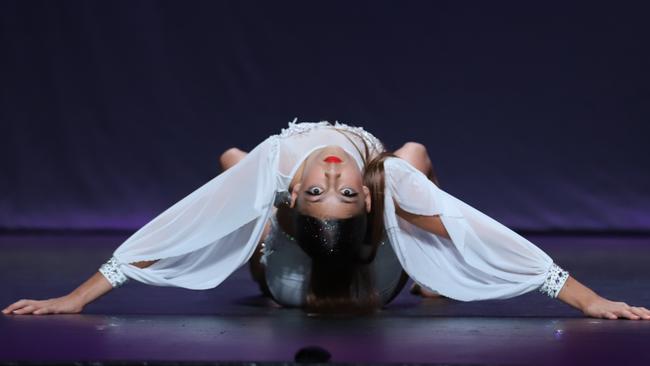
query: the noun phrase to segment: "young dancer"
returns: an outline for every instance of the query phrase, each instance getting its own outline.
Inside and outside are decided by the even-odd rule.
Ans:
[[[404,284],[405,273],[427,292],[463,301],[511,298],[537,289],[582,311],[585,315],[600,318],[650,319],[648,309],[605,299],[578,282],[541,250],[523,237],[441,189],[416,166],[427,159],[408,158],[405,154],[388,154],[379,140],[361,128],[338,123],[297,123],[293,121],[287,129],[264,140],[235,164],[157,216],[121,244],[93,276],[68,295],[48,300],[20,300],[3,309],[4,314],[77,313],[87,304],[130,279],[153,285],[203,289],[214,288],[253,256],[258,246],[263,247],[260,261],[264,266],[263,289],[280,304],[318,311],[372,311],[389,302]]]

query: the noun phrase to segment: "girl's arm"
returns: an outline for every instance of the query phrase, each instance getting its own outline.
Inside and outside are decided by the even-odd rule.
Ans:
[[[586,315],[591,317],[600,318],[616,319],[620,317],[637,320],[638,319],[645,319],[650,320],[650,311],[644,307],[640,307],[630,306],[623,302],[619,302],[611,301],[598,295],[593,291],[579,282],[570,275],[556,298],[581,311]],[[397,214],[412,224],[432,233],[449,239],[449,235],[442,222],[439,215],[429,216],[424,216],[412,214],[403,210],[396,205]]]
[[[616,319],[620,317],[632,319],[650,319],[650,311],[643,307],[634,307],[622,302],[615,302],[601,297],[569,275],[557,296],[560,300],[581,311],[588,316],[600,318]],[[434,181],[437,186],[439,185],[433,173],[432,163],[425,146],[414,142],[409,142],[395,152],[395,154]],[[395,202],[396,214],[417,227],[441,237],[449,239],[451,238],[439,215],[426,216],[413,214],[404,210]]]
[[[110,291],[113,287],[103,274],[97,271],[91,277],[70,293],[61,297],[43,300],[22,299],[10,305],[1,311],[4,314],[14,314],[18,315],[27,314],[34,314],[38,315],[51,314],[78,313],[82,311],[85,306]],[[139,268],[145,268],[156,262],[154,261],[132,263]]]
[[[398,215],[412,224],[419,227],[424,230],[445,238],[450,239],[450,236],[440,218],[439,215],[429,216],[425,216],[413,214],[403,210],[395,203],[396,212]]]
[[[216,237],[224,237],[227,233],[214,233],[214,220],[207,215],[194,214],[211,208],[214,213],[226,212],[238,203],[254,200],[258,197],[267,193],[271,195],[275,190],[272,185],[268,185],[268,192],[257,189],[258,178],[273,183],[273,171],[263,169],[263,174],[249,174],[260,171],[260,166],[273,166],[273,156],[269,156],[276,141],[270,138],[256,146],[255,160],[250,160],[248,165],[241,168],[239,174],[217,177],[199,188],[154,219],[129,238],[118,250],[127,243],[136,250],[143,247],[148,247],[152,256],[151,248],[160,251],[185,245],[191,235],[197,235],[204,241],[210,241],[209,235]],[[1,310],[3,314],[43,314],[80,313],[85,306],[110,291],[117,280],[109,279],[103,275],[100,269],[77,288],[65,296],[43,300],[21,299]],[[241,150],[234,148],[226,151],[219,159],[224,171],[245,158],[249,154]],[[248,221],[259,211],[251,202],[249,207],[237,207],[238,216]],[[157,261],[130,262],[133,267],[142,268],[148,267]],[[224,273],[237,265],[236,261],[224,261]],[[225,248],[232,257],[235,250],[247,248],[243,244],[240,248]],[[193,279],[201,288],[208,287],[201,279]],[[246,199],[236,200],[233,195],[246,195]],[[146,278],[147,282],[156,284],[156,278]],[[234,228],[238,225],[231,220],[228,224]],[[230,190],[222,194],[218,197],[220,189]],[[225,276],[221,273],[216,273],[214,277]],[[191,242],[200,242],[193,236]],[[194,234],[197,230],[205,235]],[[167,229],[170,235],[162,232]],[[179,231],[186,234],[178,236]],[[259,202],[266,201],[260,197]],[[111,269],[106,275],[110,277]],[[181,217],[185,220],[174,220]],[[160,221],[157,227],[155,221]],[[190,226],[193,230],[187,230]]]
[[[650,320],[650,311],[644,307],[640,307],[630,306],[623,302],[619,302],[611,301],[600,296],[590,289],[579,282],[570,275],[556,298],[559,299],[571,306],[583,312],[585,315],[597,318],[617,319],[619,317],[633,319],[643,319]]]

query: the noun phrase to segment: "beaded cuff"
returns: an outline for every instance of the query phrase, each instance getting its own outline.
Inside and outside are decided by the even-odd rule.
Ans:
[[[119,269],[117,260],[115,257],[111,257],[107,262],[101,265],[98,271],[104,275],[114,288],[119,287],[128,281],[128,277],[125,276],[123,272]]]
[[[538,290],[552,298],[556,298],[564,284],[569,276],[569,272],[563,269],[554,263],[553,263],[543,284]]]

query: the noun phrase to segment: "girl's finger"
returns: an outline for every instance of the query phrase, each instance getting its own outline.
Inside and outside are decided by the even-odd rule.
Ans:
[[[34,314],[39,315],[44,314],[48,314],[50,312],[49,309],[44,307],[45,308],[41,308],[34,311]]]
[[[631,312],[632,311],[626,310],[621,310],[620,313],[621,315],[634,320],[639,319],[639,317]]]
[[[616,319],[618,318],[614,313],[610,312],[605,312],[604,316],[609,319]]]
[[[9,308],[8,313],[14,313],[14,312],[23,308],[28,305],[22,304],[18,305],[13,305]]]
[[[26,302],[28,300],[20,300],[10,305],[6,308],[7,312],[7,313],[12,312],[12,311],[22,307]]]
[[[650,315],[642,309],[639,307],[632,307],[630,311],[641,318],[648,319],[650,319]]]
[[[31,305],[28,305],[20,309],[16,310],[13,311],[14,314],[24,314],[29,313],[35,308]]]

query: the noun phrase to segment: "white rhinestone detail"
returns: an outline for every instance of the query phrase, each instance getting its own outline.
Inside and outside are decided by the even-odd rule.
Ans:
[[[288,127],[281,129],[279,136],[283,138],[289,137],[294,135],[306,133],[315,128],[322,127],[332,127],[336,129],[355,133],[361,136],[365,141],[371,151],[371,157],[381,152],[385,151],[385,148],[379,139],[361,127],[353,126],[336,121],[333,125],[329,121],[311,122],[297,122],[298,118],[294,118],[294,120],[288,123]]]
[[[115,257],[111,257],[107,262],[101,265],[98,271],[104,275],[114,288],[119,287],[129,280],[119,268],[117,259]]]
[[[560,268],[557,264],[553,263],[548,272],[548,274],[543,284],[538,290],[552,298],[556,298],[564,284],[569,276],[569,272]]]
[[[373,135],[361,127],[352,126],[335,121],[334,127],[338,129],[352,132],[360,135],[365,140],[368,145],[371,152],[371,156],[383,152],[385,149],[382,143]]]
[[[283,138],[305,133],[313,129],[314,128],[319,127],[332,126],[329,122],[325,121],[315,122],[303,122],[297,123],[297,117],[292,121],[288,122],[288,127],[281,129],[279,136]]]

